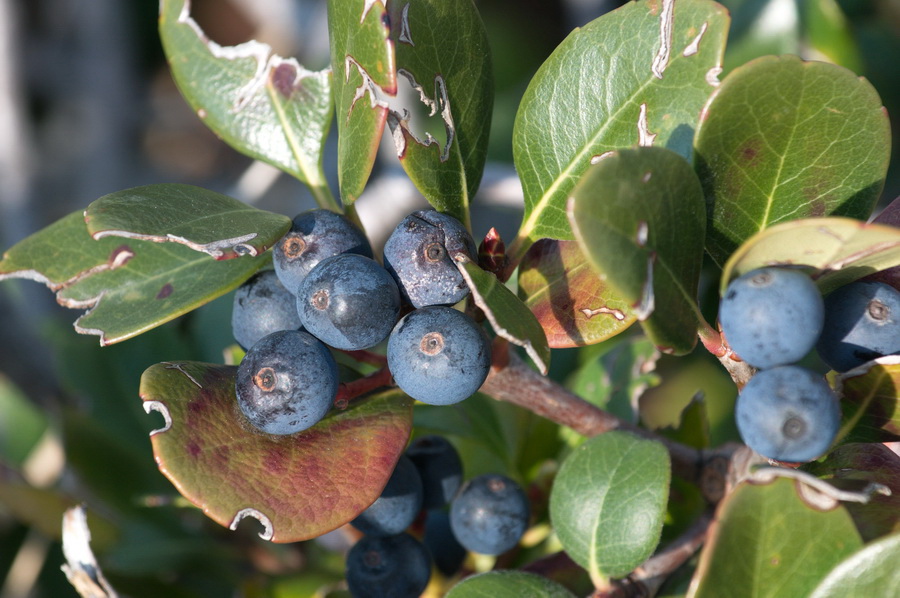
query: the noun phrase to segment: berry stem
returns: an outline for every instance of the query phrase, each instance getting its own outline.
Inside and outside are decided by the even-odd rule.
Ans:
[[[366,376],[350,382],[344,383],[340,383],[334,403],[335,407],[339,409],[344,409],[348,406],[350,401],[380,388],[392,385],[392,375],[386,366]]]
[[[349,356],[358,362],[370,365],[382,367],[387,364],[387,357],[367,350],[344,350],[343,353]]]

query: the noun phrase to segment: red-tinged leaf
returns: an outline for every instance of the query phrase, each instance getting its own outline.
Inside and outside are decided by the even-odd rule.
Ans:
[[[542,239],[531,246],[520,264],[518,283],[520,295],[537,318],[544,330],[551,349],[589,345],[603,341],[627,329],[637,319],[628,301],[621,298],[594,269],[579,249],[577,242]]]
[[[254,517],[263,523],[262,537],[277,542],[293,542],[316,537],[349,522],[379,496],[407,442],[412,422],[412,401],[398,390],[385,391],[354,404],[344,411],[333,411],[314,427],[290,436],[275,437],[258,432],[249,425],[237,406],[234,390],[236,367],[189,362],[156,364],[142,376],[140,393],[147,411],[158,410],[164,415],[165,425],[150,435],[158,466],[184,496],[220,524],[234,529],[243,517]]]
[[[900,440],[900,414],[898,394],[900,387],[900,356],[886,356],[836,376],[834,385],[842,394],[843,423],[837,439],[852,442],[884,442]]]

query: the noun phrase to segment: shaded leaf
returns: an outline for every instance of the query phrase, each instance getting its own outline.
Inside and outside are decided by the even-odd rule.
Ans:
[[[651,555],[659,542],[668,497],[671,474],[668,453],[662,444],[623,432],[613,431],[592,438],[574,450],[561,466],[554,483],[550,498],[550,513],[552,524],[565,550],[573,560],[589,571],[596,584],[610,577],[624,577]]]
[[[57,294],[57,301],[65,307],[89,310],[74,322],[78,333],[99,335],[102,346],[130,338],[175,318],[234,289],[270,260],[270,255],[220,261],[177,244],[152,242],[111,237],[94,241],[88,233],[81,212],[74,212],[23,240],[8,250],[0,261],[0,278],[28,278],[43,283]]]
[[[834,486],[846,490],[859,492],[872,483],[882,484],[891,490],[891,495],[874,494],[867,503],[846,502],[845,506],[852,517],[864,541],[868,542],[890,533],[900,532],[900,457],[881,443],[853,443],[839,446],[830,452],[824,460],[810,463],[803,466],[804,470],[826,480]]]
[[[521,300],[492,274],[483,270],[476,264],[461,254],[456,259],[456,265],[467,283],[476,304],[485,314],[495,333],[516,345],[524,348],[541,373],[546,375],[549,367],[550,359],[550,350],[542,327],[534,315]]]
[[[581,252],[576,242],[541,239],[530,247],[519,266],[518,281],[519,294],[537,318],[544,330],[551,348],[562,348],[589,345],[603,341],[627,329],[637,319],[630,306],[610,289],[603,276],[598,274]]]
[[[881,211],[877,217],[873,219],[873,223],[896,227],[900,227],[900,197],[893,200],[885,209]],[[866,277],[867,280],[873,280],[886,283],[900,289],[900,264],[880,271]]]
[[[394,96],[397,92],[396,66],[393,43],[390,39],[390,19],[385,6],[385,0],[367,0],[363,2],[348,2],[344,0],[328,0],[328,25],[338,133],[338,176],[341,195],[345,204],[352,204],[363,191],[374,163],[388,114],[388,104],[385,96]]]
[[[700,449],[704,449],[710,447],[710,425],[707,407],[702,392],[698,392],[682,411],[679,423],[675,426],[661,430],[665,436],[683,444]]]
[[[499,570],[479,574],[468,577],[453,587],[447,594],[446,598],[574,598],[574,594],[561,585],[542,576],[522,571],[508,570]]]
[[[322,152],[333,114],[331,71],[311,72],[291,58],[286,59],[274,54],[271,47],[255,40],[235,46],[223,47],[210,40],[191,17],[189,0],[161,0],[159,24],[160,37],[174,78],[182,94],[204,123],[234,149],[289,173],[308,185],[320,206],[338,208],[327,185],[322,165]]]
[[[864,596],[868,598],[891,598],[896,595],[897,589],[900,585],[900,569],[896,566],[900,558],[900,534],[895,534],[881,539],[866,546],[847,558],[836,566],[811,594],[809,598],[844,598],[850,596]]]
[[[813,0],[799,4],[804,12],[802,16],[805,21],[805,31],[807,35],[809,45],[817,52],[830,61],[856,72],[861,72],[864,66],[860,51],[855,40],[852,29],[837,0]]]
[[[886,442],[900,440],[900,410],[898,406],[900,390],[900,356],[885,356],[836,376],[834,386],[841,394],[841,403],[843,414],[843,421],[837,439],[852,442]]]
[[[667,147],[688,158],[700,110],[712,90],[721,60],[729,21],[727,11],[717,3],[704,0],[681,0],[677,1],[631,2],[572,32],[538,70],[525,93],[517,113],[513,139],[514,160],[523,184],[525,210],[522,225],[510,253],[515,262],[530,243],[540,238],[573,239],[566,218],[566,202],[573,187],[592,162],[606,152],[639,144]]]
[[[187,362],[155,364],[142,375],[141,394],[146,409],[164,412],[165,425],[151,434],[154,455],[160,468],[184,496],[220,524],[234,528],[243,517],[254,517],[264,522],[262,536],[275,542],[292,542],[316,537],[351,520],[379,496],[410,436],[412,400],[396,390],[386,391],[352,405],[346,411],[333,411],[314,427],[290,436],[273,437],[252,429],[238,408],[234,392],[235,367]]]
[[[742,483],[720,503],[716,517],[717,521],[703,549],[691,588],[689,597],[741,598],[753,596],[806,596],[832,567],[863,545],[851,518],[843,506],[827,511],[820,511],[803,502],[792,479],[778,478],[772,483],[764,485]]]
[[[611,152],[587,170],[571,194],[568,210],[573,231],[583,252],[625,301],[629,302],[648,336],[664,353],[683,354],[693,349],[697,340],[697,331],[704,321],[697,305],[697,292],[702,261],[705,223],[701,188],[690,166],[681,156],[667,149],[655,147],[642,147]]]
[[[257,256],[276,243],[291,228],[291,219],[283,215],[257,209],[235,199],[203,188],[181,184],[158,184],[138,187],[108,194],[91,203],[84,213],[88,231],[94,239],[112,236],[159,242],[175,242],[208,254],[217,259],[228,259],[244,255]]]
[[[477,442],[481,450],[486,448],[504,463],[509,463],[511,459],[504,435],[497,432],[502,430],[502,425],[495,410],[496,401],[484,394],[477,393],[464,401],[450,405],[440,406],[420,404],[415,407],[413,423],[417,433],[428,433],[444,435],[453,435],[467,438]]]
[[[410,122],[417,116],[392,110],[387,118],[398,156],[411,181],[436,210],[450,214],[469,227],[469,205],[478,188],[485,163],[493,100],[493,78],[490,49],[483,24],[472,0],[438,0],[392,1],[388,5],[399,78],[408,82],[421,103],[412,107],[437,118],[428,123],[441,129],[424,131]]]
[[[32,452],[39,444],[47,429],[48,425],[47,419],[40,409],[25,396],[6,375],[0,372],[0,411],[3,415],[0,419],[0,462],[15,466],[21,466]]]
[[[734,70],[713,93],[703,111],[695,141],[695,165],[703,186],[709,217],[707,250],[720,265],[750,236],[775,224],[803,218],[831,215],[867,219],[882,190],[890,154],[890,127],[880,99],[873,86],[850,71],[828,63],[805,62],[794,56],[762,57]]]

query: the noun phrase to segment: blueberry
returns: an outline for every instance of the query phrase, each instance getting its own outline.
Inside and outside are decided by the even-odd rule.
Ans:
[[[422,402],[434,405],[450,405],[466,399],[478,390],[486,378],[491,366],[491,350],[489,341],[482,328],[466,315],[452,308],[435,306],[415,310],[403,317],[395,326],[389,337],[387,352],[388,366],[398,386],[410,396]]]
[[[426,517],[424,534],[422,541],[431,554],[435,566],[443,575],[450,577],[456,574],[462,565],[467,554],[466,548],[461,545],[453,533],[450,524],[449,513],[445,510],[429,510]]]
[[[273,260],[276,273],[283,284],[290,292],[295,293],[306,276],[322,259],[344,253],[352,253],[374,258],[373,253],[368,240],[362,231],[341,214],[325,209],[314,209],[298,214],[293,220],[292,227],[273,248]]]
[[[238,288],[234,296],[232,315],[232,329],[235,340],[245,349],[251,347],[259,340],[270,333],[282,330],[297,330],[302,327],[296,308],[296,297],[282,285],[274,271],[266,270],[256,274]]]
[[[351,595],[355,598],[418,598],[427,586],[431,573],[431,558],[423,544],[408,534],[404,533],[398,535],[383,537],[364,536],[349,550],[346,561],[346,579]]]
[[[428,435],[417,438],[407,449],[406,454],[418,470],[423,486],[423,509],[433,509],[441,507],[449,503],[455,495],[462,483],[463,469],[461,458],[452,444],[442,436],[434,435]]]
[[[474,260],[478,253],[473,238],[461,223],[452,217],[433,210],[421,210],[413,213],[402,220],[389,237],[384,248],[384,266],[396,279],[403,299],[416,308],[433,305],[453,305],[466,297],[470,291],[450,255],[462,252]]]
[[[398,461],[392,474],[378,499],[350,523],[365,534],[371,536],[387,536],[399,534],[411,525],[422,508],[423,492],[422,482],[417,469],[408,457],[402,455]]]
[[[817,346],[817,351],[822,360],[834,370],[843,372],[882,356],[900,353],[900,291],[889,285],[879,282],[858,281],[844,286],[825,296],[825,327]]]
[[[400,304],[399,292],[393,278],[375,260],[356,254],[342,254],[322,260],[302,282],[297,293],[297,311],[306,330],[330,346],[346,350],[357,350],[372,347],[386,338],[390,333],[399,316]]]
[[[502,475],[496,474],[485,474],[472,479],[466,483],[451,503],[450,520],[454,534],[461,544],[469,550],[481,554],[496,555],[506,552],[518,544],[528,525],[530,507],[527,498],[521,487],[514,481]]]
[[[759,368],[766,368],[793,363],[800,360],[813,348],[823,329],[824,307],[821,295],[812,280],[803,272],[786,268],[768,267],[754,270],[736,279],[729,284],[720,305],[719,318],[725,336],[733,351],[750,365]]]
[[[266,433],[278,435],[290,434],[307,429],[322,419],[333,404],[339,384],[336,362],[326,346],[312,336],[302,331],[279,331],[266,336],[251,347],[243,358],[237,372],[236,391],[239,406],[252,425]]]
[[[736,407],[736,420],[741,437],[748,446],[765,457],[784,462],[806,462],[817,458],[826,452],[837,434],[840,424],[841,413],[838,399],[823,377],[805,368],[797,366],[781,366],[757,372],[744,387],[738,397]]]

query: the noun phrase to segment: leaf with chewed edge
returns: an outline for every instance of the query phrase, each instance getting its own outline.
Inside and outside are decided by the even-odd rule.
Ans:
[[[159,242],[175,242],[208,254],[217,259],[228,259],[244,255],[257,256],[273,245],[291,228],[291,221],[289,217],[255,208],[228,196],[195,186],[180,184],[155,184],[123,190],[106,195],[92,202],[84,212],[88,231],[94,239],[112,236]]]
[[[89,310],[74,323],[77,333],[100,335],[100,345],[107,345],[130,338],[182,315],[234,289],[271,261],[269,252],[255,257],[218,261],[205,254],[174,243],[162,243],[112,237],[95,240],[89,235],[81,212],[74,212],[21,241],[5,252],[0,263],[0,280],[8,278],[26,278],[43,283],[56,293],[58,302],[68,308]]]
[[[152,365],[142,376],[140,392],[146,411],[157,410],[163,415],[164,425],[150,434],[154,452],[159,468],[184,496],[220,524],[234,530],[243,517],[254,517],[264,526],[260,536],[274,542],[294,542],[317,537],[352,520],[380,495],[407,443],[411,429],[413,401],[397,389],[387,390],[353,403],[344,411],[333,410],[314,427],[292,435],[273,436],[254,430],[240,411],[235,396],[236,367],[190,362]]]

